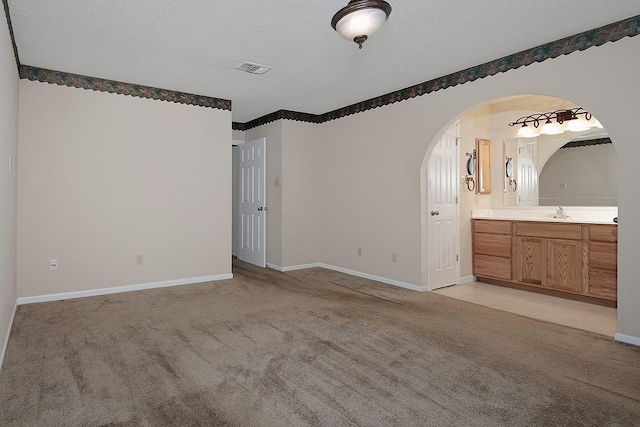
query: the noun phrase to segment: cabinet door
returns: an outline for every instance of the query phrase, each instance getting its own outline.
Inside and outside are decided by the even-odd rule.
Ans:
[[[542,238],[528,237],[517,237],[517,280],[523,283],[538,285],[545,285],[546,279],[545,269],[546,253],[546,239]]]
[[[611,300],[617,300],[617,244],[604,242],[590,242],[589,247],[589,261],[588,294],[593,296]]]
[[[612,271],[593,269],[589,269],[588,294],[592,296],[615,301],[617,300],[617,271]]]
[[[547,286],[554,289],[579,293],[583,292],[582,269],[582,245],[580,241],[555,239],[548,239],[547,244]]]

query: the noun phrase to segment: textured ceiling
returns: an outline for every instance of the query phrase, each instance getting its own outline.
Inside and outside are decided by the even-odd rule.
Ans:
[[[195,0],[8,0],[20,62],[25,65],[233,100],[233,121],[245,122],[281,109],[320,114],[565,37],[640,14],[640,0],[537,0],[389,0],[394,10],[385,26],[359,50],[356,44],[345,41],[329,26],[333,14],[347,4],[348,0],[276,0],[272,1],[238,0],[228,1]],[[273,67],[268,73],[258,76],[235,70],[236,66],[246,61]]]

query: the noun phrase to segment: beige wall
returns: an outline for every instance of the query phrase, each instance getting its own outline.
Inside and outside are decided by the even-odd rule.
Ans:
[[[0,25],[0,365],[4,355],[4,346],[8,338],[10,326],[17,296],[16,277],[16,186],[18,127],[19,79],[13,49],[11,43],[8,29],[6,25]],[[8,171],[9,155],[13,162],[11,173]]]
[[[245,133],[244,131],[232,130],[232,139],[235,141],[245,141]]]
[[[267,150],[267,213],[267,263],[272,267],[285,269],[318,262],[317,232],[318,204],[317,189],[318,166],[317,157],[318,135],[318,125],[307,123],[283,120],[280,120],[246,131],[243,137],[247,141],[265,137]]]
[[[318,143],[317,124],[304,123],[293,121],[282,121],[282,132],[282,267],[288,267],[304,265],[318,262]]]
[[[319,194],[319,255],[322,263],[416,285],[421,284],[421,205],[420,172],[428,143],[448,124],[453,123],[453,114],[437,123],[438,128],[431,134],[424,131],[427,111],[422,108],[420,99],[415,98],[410,100],[321,124],[318,156],[320,163]],[[391,263],[391,255],[397,253],[397,262]],[[362,256],[357,255],[357,247],[362,247]]]
[[[636,196],[634,160],[640,157],[635,121],[640,86],[636,84],[635,70],[640,66],[640,56],[635,54],[640,48],[640,37],[625,39],[465,84],[417,98],[329,122],[321,125],[318,154],[320,162],[319,199],[319,245],[321,262],[413,284],[422,284],[421,253],[427,249],[421,242],[423,207],[421,201],[419,175],[422,159],[432,151],[431,142],[461,115],[486,102],[508,96],[528,94],[545,94],[569,100],[592,112],[608,130],[620,157],[620,205],[619,304],[619,333],[640,338],[640,287],[636,279],[634,255],[639,250],[640,228],[623,219],[633,217],[640,207]],[[393,250],[398,253],[399,263],[391,263],[390,255]],[[356,257],[356,246],[364,247],[363,257]],[[561,75],[572,75],[573,79],[557,79]]]
[[[21,162],[18,178],[18,290],[21,297],[34,296],[156,282],[231,274],[231,113],[226,111],[65,87],[22,80],[20,88],[20,128],[19,151]],[[49,259],[58,259],[59,271],[49,271]],[[136,265],[136,254],[144,255],[144,265]]]

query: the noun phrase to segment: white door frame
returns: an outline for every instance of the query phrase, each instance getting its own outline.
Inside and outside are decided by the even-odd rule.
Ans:
[[[457,126],[457,131],[455,155],[456,157],[454,170],[457,193],[457,201],[455,209],[455,222],[453,228],[456,233],[454,241],[456,255],[455,276],[455,284],[461,283],[460,262],[460,190],[461,186],[460,163],[460,149],[461,145],[460,128],[460,121],[457,120],[447,128],[431,143],[435,145],[436,141],[441,138],[452,126]],[[429,232],[429,226],[430,222],[426,216],[427,243],[425,242],[427,246],[426,253],[427,253],[426,260],[427,264],[426,269],[426,275],[427,279],[426,288],[429,292],[433,290],[431,283],[431,257],[428,250],[432,233]],[[425,215],[429,215],[432,209],[429,185],[426,185],[427,174],[423,177],[426,187],[426,208]],[[433,152],[433,150],[427,159],[425,159],[428,168]]]
[[[232,174],[232,188],[235,187],[235,192],[232,196],[233,202],[233,210],[235,211],[235,215],[232,220],[232,256],[237,257],[238,240],[239,232],[238,224],[239,216],[239,203],[240,189],[238,183],[239,182],[238,175],[238,160],[237,155],[235,161],[232,167],[232,170],[235,169],[235,174]],[[244,143],[244,140],[232,140],[232,149]],[[237,251],[233,251],[234,247]],[[233,161],[233,154],[232,156],[232,163]]]

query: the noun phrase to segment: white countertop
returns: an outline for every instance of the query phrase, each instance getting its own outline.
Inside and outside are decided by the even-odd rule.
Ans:
[[[570,218],[565,219],[555,218],[557,208],[547,207],[526,207],[528,208],[486,209],[473,209],[471,218],[476,219],[507,220],[571,223],[606,224],[611,224],[616,225],[612,219],[618,216],[618,211],[617,207],[564,207],[564,211]]]

